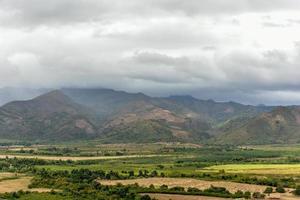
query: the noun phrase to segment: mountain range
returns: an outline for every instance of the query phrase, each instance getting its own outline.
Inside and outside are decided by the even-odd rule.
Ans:
[[[11,101],[0,107],[0,139],[7,139],[33,141],[57,141],[90,140],[96,139],[103,143],[162,142],[184,142],[240,145],[249,144],[294,143],[300,142],[300,106],[261,106],[245,105],[234,102],[216,102],[212,100],[202,100],[189,96],[151,97],[141,93],[130,93],[108,89],[93,89],[65,88],[59,90],[47,91],[39,96],[28,100]],[[42,93],[40,91],[31,93],[32,95]]]

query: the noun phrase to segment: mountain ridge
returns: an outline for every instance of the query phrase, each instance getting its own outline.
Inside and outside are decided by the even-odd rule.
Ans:
[[[130,93],[108,89],[95,89],[65,88],[60,90],[53,90],[30,100],[10,102],[0,107],[0,138],[40,140],[59,140],[98,139],[107,143],[122,142],[150,142],[171,141],[205,143],[210,142],[218,144],[250,144],[279,142],[292,143],[298,138],[298,126],[300,127],[300,110],[298,106],[281,107],[244,105],[236,102],[216,102],[212,100],[201,100],[188,95],[175,95],[167,97],[151,97],[141,93]],[[283,120],[279,120],[281,129],[273,125],[278,117]],[[286,133],[287,137],[277,136],[280,131]],[[275,139],[266,139],[268,137]]]

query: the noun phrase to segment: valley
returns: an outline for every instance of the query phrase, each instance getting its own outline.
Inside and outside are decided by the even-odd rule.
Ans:
[[[16,192],[20,199],[53,198],[60,199],[71,198],[75,189],[77,195],[85,195],[87,191],[96,191],[95,195],[108,195],[107,191],[124,190],[139,196],[150,196],[159,200],[163,200],[168,197],[175,200],[181,197],[185,199],[215,199],[244,197],[249,199],[253,195],[260,195],[268,200],[269,196],[265,191],[270,186],[273,191],[270,197],[279,197],[284,200],[298,198],[293,194],[300,182],[300,167],[298,163],[300,149],[300,145],[288,145],[246,146],[240,147],[197,145],[185,143],[159,143],[137,144],[116,144],[80,143],[75,142],[56,145],[20,145],[8,146],[0,151],[0,164],[1,174],[0,183],[6,186],[1,188],[2,198],[10,198],[11,192]],[[279,187],[284,188],[284,193],[276,192]],[[101,190],[95,190],[97,183],[100,183]],[[87,184],[81,185],[82,180]],[[66,193],[65,188],[70,188]]]
[[[190,96],[151,97],[140,93],[130,93],[106,89],[69,89],[54,90],[28,100],[10,102],[0,107],[0,198],[28,200],[43,199],[124,199],[128,200],[171,199],[270,199],[274,198],[286,200],[297,199],[300,194],[300,146],[298,142],[300,130],[299,118],[300,110],[299,106],[259,106],[245,105],[233,102],[216,102],[212,100],[200,100]]]

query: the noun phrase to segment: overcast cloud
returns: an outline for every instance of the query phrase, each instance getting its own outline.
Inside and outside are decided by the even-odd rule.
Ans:
[[[151,95],[164,96],[175,94],[189,94],[199,98],[223,101],[236,101],[252,104],[300,104],[300,0],[294,0],[161,0],[53,0],[49,1],[31,0],[0,0],[0,87],[45,88],[76,87],[103,87],[136,92],[143,92]]]

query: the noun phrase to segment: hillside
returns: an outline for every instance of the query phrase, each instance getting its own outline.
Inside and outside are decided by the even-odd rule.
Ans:
[[[94,126],[86,116],[87,110],[80,105],[75,103],[68,97],[59,91],[53,91],[28,101],[17,101],[9,103],[0,108],[0,137],[4,138],[24,140],[65,140],[83,138],[90,138],[96,134],[96,130]]]
[[[297,138],[298,124],[298,107],[281,107],[272,111],[273,107],[245,105],[233,102],[216,102],[212,100],[200,100],[190,96],[175,96],[160,98],[147,96],[141,93],[130,93],[105,89],[70,89],[56,90],[26,101],[14,101],[0,107],[0,138],[30,140],[57,141],[85,139],[98,139],[106,143],[139,142],[166,142],[173,141],[202,143],[210,141],[222,144],[267,143],[287,143],[292,142]]]
[[[229,128],[222,134],[217,138],[217,143],[242,144],[261,144],[284,143],[296,143],[300,142],[300,107],[296,106],[291,106],[289,107],[278,107],[272,111],[267,113],[262,114],[249,120],[243,121],[243,125],[239,127],[235,126]]]

